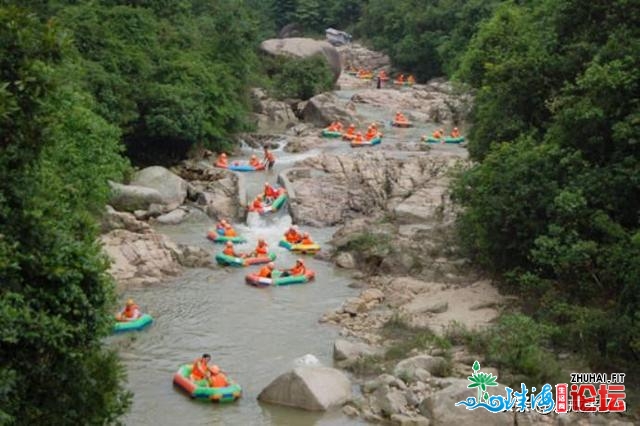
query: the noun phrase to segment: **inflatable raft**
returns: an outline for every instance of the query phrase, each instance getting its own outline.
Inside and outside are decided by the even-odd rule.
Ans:
[[[396,120],[392,121],[392,126],[404,128],[413,127],[413,124],[409,121],[394,121]]]
[[[270,251],[266,256],[250,257],[245,258],[229,256],[223,253],[216,254],[215,258],[218,264],[226,266],[237,266],[239,267],[267,263],[276,259],[276,254]]]
[[[206,380],[202,380],[195,382],[191,381],[190,376],[192,368],[191,364],[185,364],[180,367],[174,375],[173,383],[189,394],[191,398],[202,400],[208,400],[221,403],[234,402],[242,396],[242,389],[238,383],[230,383],[228,387],[217,388],[209,387]]]
[[[245,277],[247,284],[259,287],[272,286],[282,286],[298,284],[302,284],[314,279],[315,275],[314,271],[308,271],[303,275],[299,275],[282,277],[275,270],[274,277],[270,278],[260,277],[257,273],[250,274]]]
[[[150,325],[154,321],[150,314],[142,314],[138,319],[131,321],[125,321],[121,322],[119,321],[115,323],[113,331],[117,333],[132,331],[138,331],[143,329]]]
[[[328,138],[338,138],[342,136],[342,132],[338,131],[331,131],[327,129],[323,129],[321,133],[322,136]]]
[[[370,139],[372,140],[365,140],[361,142],[359,142],[351,141],[351,147],[358,147],[373,146],[381,143],[381,137],[379,136],[375,136],[377,137]]]
[[[356,135],[355,134],[351,134],[343,133],[342,135],[342,139],[345,140],[349,141],[355,139]]]
[[[464,136],[461,136],[457,137],[445,137],[444,140],[445,143],[456,144],[463,143],[465,140]]]
[[[263,206],[259,211],[251,207],[250,206],[249,211],[257,211],[261,215],[263,215],[278,211],[287,200],[287,195],[285,190],[282,188],[279,190],[280,194],[271,204]]]
[[[283,247],[293,252],[304,254],[314,254],[321,250],[321,247],[317,244],[293,244],[283,239],[279,241],[279,246]]]
[[[226,165],[226,166],[216,162],[215,166],[220,168],[224,168],[232,171],[245,172],[250,172],[264,170],[266,165],[260,164],[259,166],[255,167],[248,164],[238,164],[240,163]]]
[[[207,238],[215,243],[222,244],[220,243],[225,243],[229,240],[235,244],[245,243],[247,242],[246,238],[241,236],[229,237],[223,235],[219,235],[215,230],[210,230],[207,234]]]
[[[466,139],[462,136],[455,138],[451,137],[447,137],[438,139],[433,137],[434,136],[430,136],[425,139],[423,139],[425,142],[430,143],[440,143],[445,142],[443,143],[458,144],[463,143]]]

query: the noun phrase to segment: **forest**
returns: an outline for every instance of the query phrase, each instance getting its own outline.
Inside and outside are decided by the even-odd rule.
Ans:
[[[463,208],[457,223],[462,250],[481,268],[500,282],[503,291],[519,296],[521,314],[499,324],[500,344],[509,345],[508,336],[528,336],[513,364],[531,376],[552,362],[554,352],[567,351],[583,357],[592,368],[638,375],[640,353],[640,4],[630,0],[324,0],[90,0],[7,0],[0,3],[0,403],[0,424],[42,424],[47,419],[60,419],[59,424],[102,424],[114,422],[127,411],[132,396],[123,387],[124,372],[115,355],[100,343],[110,330],[110,314],[115,302],[114,281],[106,274],[107,262],[96,242],[98,219],[108,196],[107,180],[122,180],[135,165],[157,161],[176,162],[196,145],[219,151],[232,147],[236,132],[251,130],[249,88],[262,84],[287,96],[309,97],[327,85],[301,85],[299,81],[322,81],[328,75],[314,66],[289,68],[279,76],[268,75],[259,58],[256,46],[288,23],[298,23],[308,35],[321,35],[328,26],[348,31],[364,43],[389,54],[394,68],[415,74],[419,82],[444,76],[475,95],[468,146],[473,165],[462,171],[453,184],[453,198]]]

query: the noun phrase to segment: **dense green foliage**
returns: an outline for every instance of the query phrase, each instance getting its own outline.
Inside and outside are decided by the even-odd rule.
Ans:
[[[83,83],[97,100],[97,112],[122,129],[129,155],[138,163],[171,162],[181,159],[190,147],[198,143],[216,149],[227,147],[232,132],[245,128],[244,116],[247,109],[246,87],[257,62],[255,56],[255,35],[252,18],[240,2],[220,0],[213,2],[137,2],[137,7],[131,7],[127,1],[104,1],[67,7],[57,12],[57,18],[71,33],[77,53],[77,63]]]
[[[361,20],[358,25],[358,35],[370,40],[374,48],[386,51],[397,69],[415,74],[418,79],[423,80],[455,71],[470,39],[476,32],[480,22],[491,15],[491,11],[498,2],[494,0],[400,0],[391,2],[384,0],[372,0],[367,3]]]
[[[560,325],[564,337],[555,343],[571,349],[578,348],[597,365],[638,367],[640,358],[640,103],[640,8],[625,0],[609,2],[539,1],[517,5],[506,1],[480,29],[462,60],[459,76],[480,89],[474,107],[470,154],[483,161],[461,176],[455,196],[466,209],[460,219],[461,235],[468,252],[484,266],[506,275],[508,288],[523,295],[529,312],[538,320]]]
[[[283,98],[296,98],[306,100],[318,94],[332,89],[334,81],[334,76],[325,59],[320,54],[312,57],[299,59],[287,58],[266,58],[262,65],[266,73],[270,78],[276,97]]]
[[[113,281],[105,274],[106,262],[95,239],[97,235],[93,215],[103,208],[107,192],[107,179],[120,179],[127,165],[120,155],[119,130],[94,112],[92,101],[68,76],[74,66],[67,62],[65,39],[54,24],[41,22],[36,17],[14,7],[0,8],[0,283],[0,423],[39,424],[101,424],[115,420],[128,407],[128,395],[121,387],[121,368],[113,354],[104,350],[99,339],[109,333],[112,321],[108,311],[113,301]]]

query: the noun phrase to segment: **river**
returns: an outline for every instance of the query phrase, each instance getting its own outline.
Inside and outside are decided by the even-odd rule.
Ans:
[[[256,398],[260,391],[278,375],[292,368],[296,359],[311,353],[325,365],[332,366],[332,343],[338,336],[338,328],[318,323],[322,313],[339,307],[345,299],[356,295],[359,291],[348,286],[353,282],[349,273],[336,268],[330,263],[307,257],[307,266],[316,271],[316,280],[308,284],[269,288],[255,288],[245,284],[244,277],[252,268],[186,269],[183,275],[158,285],[131,289],[124,297],[133,297],[142,308],[154,316],[155,323],[143,332],[110,337],[110,344],[117,349],[127,369],[129,389],[135,394],[131,411],[124,420],[127,425],[351,425],[365,424],[362,420],[348,418],[338,411],[322,414],[259,403]],[[243,397],[237,403],[221,405],[192,400],[172,385],[172,377],[179,365],[193,360],[205,352],[211,353],[214,362],[243,387]],[[237,249],[253,249],[257,237],[265,238],[271,249],[277,253],[276,267],[291,267],[297,257],[276,245],[291,219],[285,211],[263,219],[251,217],[248,224],[235,224],[236,229],[250,241]],[[284,144],[274,151],[277,157],[276,167],[270,172],[244,174],[249,198],[261,190],[265,180],[275,185],[277,174],[297,161],[322,152],[351,152],[349,145],[338,140],[325,140],[317,148],[302,154],[288,154],[281,150]],[[364,105],[357,111],[368,120],[386,123],[382,145],[370,149],[388,149],[389,144],[405,143],[417,144],[420,136],[433,130],[435,126],[425,125],[410,129],[391,129],[388,124],[395,111]],[[177,242],[206,247],[214,254],[221,246],[216,247],[205,238],[206,231],[215,223],[204,215],[175,226],[165,226],[156,228]],[[334,232],[333,228],[309,229],[313,238],[325,247]],[[341,100],[346,102],[355,91],[336,91]],[[455,146],[435,146],[441,150],[460,150]],[[255,151],[246,148],[243,159]],[[398,156],[407,153],[397,150]]]

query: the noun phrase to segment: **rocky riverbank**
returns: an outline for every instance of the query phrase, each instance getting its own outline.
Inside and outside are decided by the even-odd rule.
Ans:
[[[243,191],[240,178],[231,172],[213,167],[208,161],[185,161],[172,171],[158,166],[148,167],[137,172],[128,185],[112,183],[112,197],[103,217],[101,242],[105,252],[112,262],[109,271],[122,290],[131,285],[154,284],[172,276],[178,276],[184,267],[212,267],[211,254],[203,248],[174,243],[170,238],[155,230],[151,225],[175,225],[194,217],[208,216],[214,218],[237,218],[244,212],[240,195]]]

